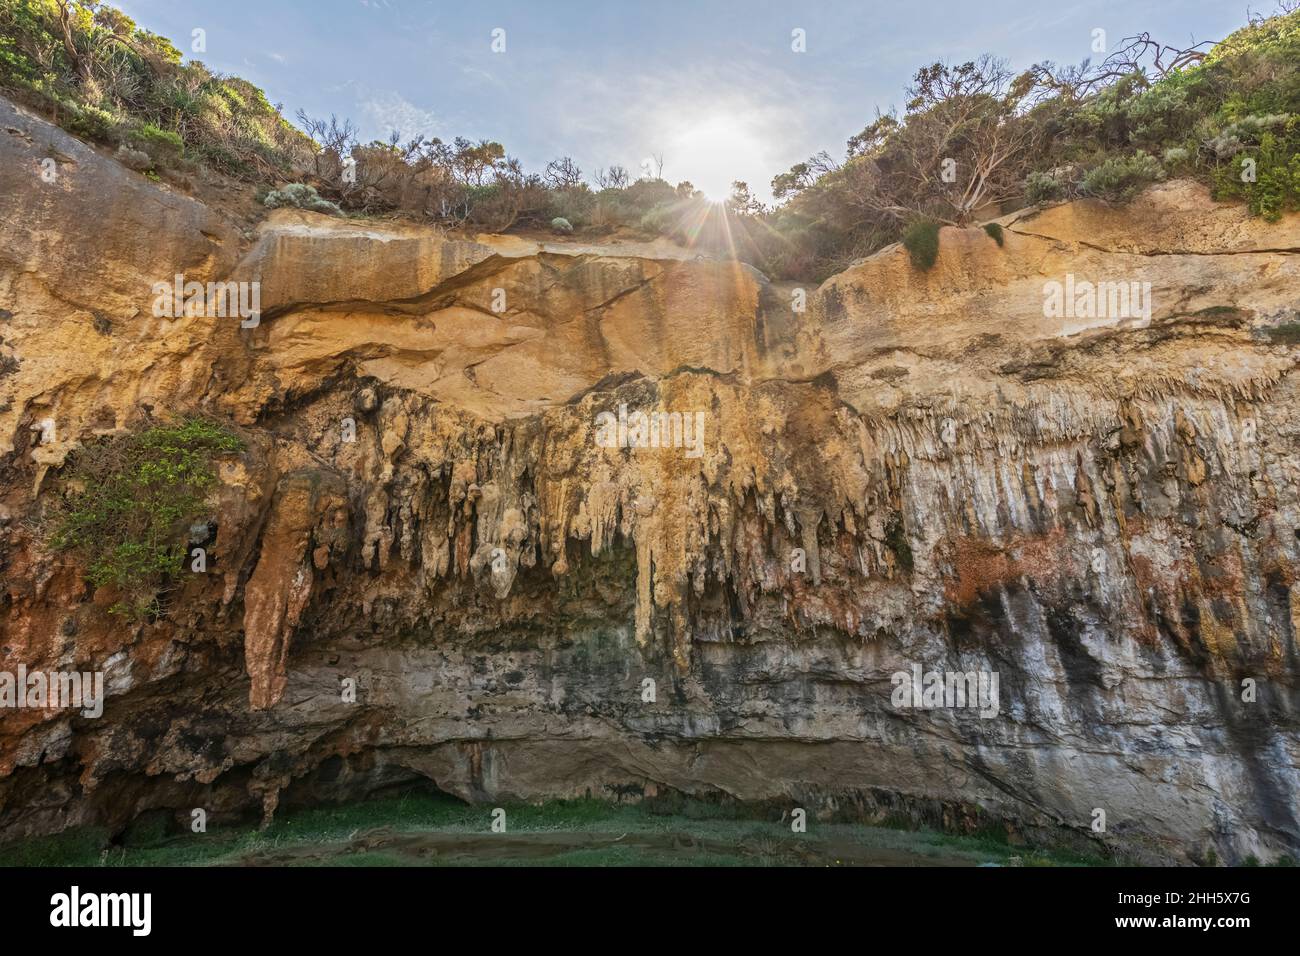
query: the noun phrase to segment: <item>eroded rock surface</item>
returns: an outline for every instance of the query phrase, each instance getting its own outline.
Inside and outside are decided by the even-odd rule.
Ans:
[[[5,665],[106,671],[110,693],[102,718],[23,710],[0,715],[0,832],[13,836],[94,821],[118,827],[148,808],[267,814],[285,800],[335,799],[421,776],[471,801],[706,792],[871,820],[904,813],[958,829],[993,823],[1040,836],[1100,840],[1131,856],[1162,861],[1268,859],[1300,849],[1296,558],[1300,547],[1300,429],[1294,417],[1299,217],[1269,226],[1183,182],[1156,188],[1123,209],[1089,201],[1006,217],[1003,245],[980,230],[944,229],[936,269],[917,273],[902,248],[888,248],[798,297],[745,265],[645,247],[544,245],[496,236],[454,241],[428,229],[277,211],[248,237],[203,206],[155,187],[41,122],[1,106],[0,265],[0,637]],[[86,437],[128,427],[148,412],[204,411],[238,424],[248,450],[222,464],[208,574],[178,573],[161,618],[132,626],[109,617],[77,567],[43,548],[34,527],[52,470]],[[153,317],[151,285],[175,275],[261,281],[264,319]],[[892,675],[913,668],[998,674],[998,713],[894,707]],[[1075,280],[1150,283],[1150,315],[1047,316],[1043,284]],[[704,427],[657,448],[603,447],[597,425],[636,412],[676,413]],[[68,157],[54,191],[36,175],[51,148]],[[76,217],[106,193],[93,231]]]

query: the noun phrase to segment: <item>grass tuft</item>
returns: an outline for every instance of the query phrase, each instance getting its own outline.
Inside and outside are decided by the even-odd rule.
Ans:
[[[903,236],[902,241],[910,256],[913,266],[923,271],[928,271],[936,264],[939,248],[939,224],[930,219],[918,220],[908,227]]]

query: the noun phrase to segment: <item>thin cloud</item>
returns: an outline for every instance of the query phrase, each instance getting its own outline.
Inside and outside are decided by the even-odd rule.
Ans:
[[[396,129],[404,139],[411,139],[419,135],[433,136],[442,125],[435,113],[417,106],[396,93],[384,93],[364,100],[360,104],[363,120],[363,128],[372,131],[382,139]]]
[[[469,66],[461,68],[461,73],[470,79],[481,80],[499,87],[504,88],[506,84],[500,79],[489,71],[477,67]]]

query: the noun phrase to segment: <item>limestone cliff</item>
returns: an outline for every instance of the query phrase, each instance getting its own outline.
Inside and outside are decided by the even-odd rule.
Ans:
[[[922,273],[894,246],[811,289],[774,284],[749,266],[660,244],[589,246],[488,236],[458,240],[415,226],[278,211],[255,227],[142,179],[44,123],[0,102],[0,644],[4,665],[106,671],[110,693],[102,717],[23,710],[0,713],[0,832],[11,836],[93,821],[119,826],[144,809],[204,807],[217,816],[351,794],[422,776],[469,800],[707,792],[868,820],[903,814],[957,828],[992,823],[1046,838],[1101,840],[1130,857],[1164,861],[1266,859],[1300,850],[1296,559],[1300,552],[1300,427],[1294,420],[1300,217],[1269,225],[1183,181],[1154,188],[1125,208],[1087,201],[1005,217],[1001,243],[982,230],[943,229],[937,267]],[[54,471],[85,438],[180,410],[203,410],[241,428],[246,451],[221,464],[207,574],[177,573],[162,616],[134,625],[108,615],[78,567],[44,547],[36,528]],[[998,674],[998,714],[895,706],[892,675],[913,668]],[[153,284],[175,276],[260,283],[261,319],[153,315]],[[1047,309],[1044,289],[1050,283],[1135,282],[1126,309]],[[665,413],[657,447],[607,447],[599,428],[641,413]],[[38,175],[48,156],[59,163],[54,183]]]

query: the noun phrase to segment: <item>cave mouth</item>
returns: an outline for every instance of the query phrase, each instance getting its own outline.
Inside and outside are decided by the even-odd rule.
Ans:
[[[463,806],[469,805],[451,792],[441,789],[435,781],[423,774],[399,764],[375,761],[372,754],[358,753],[349,755],[331,755],[307,773],[293,780],[280,793],[276,809],[292,812],[331,806],[414,797],[444,801]]]

